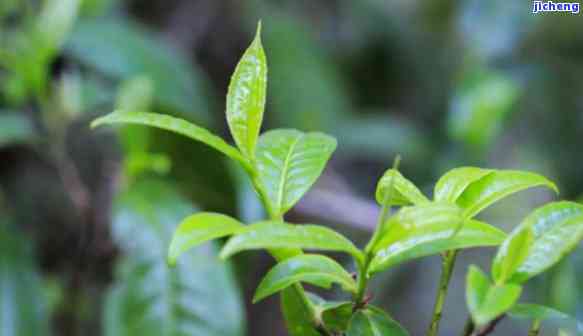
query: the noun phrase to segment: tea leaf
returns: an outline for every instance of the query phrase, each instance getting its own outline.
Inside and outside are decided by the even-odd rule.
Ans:
[[[394,169],[388,169],[379,181],[377,185],[376,194],[376,201],[380,204],[386,203],[392,205],[405,205],[425,203],[429,201],[413,183],[407,179],[398,171]]]
[[[221,258],[225,259],[241,251],[247,250],[267,248],[267,249],[292,248],[319,250],[336,251],[345,252],[351,254],[360,260],[363,254],[355,247],[353,243],[338,233],[326,227],[314,225],[293,225],[281,222],[271,221],[266,221],[244,227],[240,232],[229,240],[221,252]]]
[[[522,246],[526,255],[514,268],[512,274],[508,274],[508,281],[521,283],[546,270],[558,262],[576,247],[583,238],[583,205],[572,202],[554,202],[541,207],[532,212],[519,226],[499,251],[495,261],[502,262],[507,258],[512,258],[508,254],[508,247],[522,230],[532,230],[534,237],[528,246]]]
[[[469,185],[489,174],[493,172],[493,170],[474,167],[461,167],[450,170],[439,179],[435,186],[434,195],[434,200],[439,201],[456,202],[459,197]]]
[[[483,325],[509,310],[513,306],[520,296],[522,290],[521,286],[513,284],[499,284],[501,285],[492,284],[486,275],[477,267],[472,265],[469,269],[466,284],[466,296],[467,304],[474,322],[478,325]]]
[[[392,319],[382,310],[373,306],[367,308],[356,312],[351,319],[349,323],[346,335],[349,336],[408,336],[409,334],[400,324]]]
[[[301,255],[284,260],[273,267],[263,279],[257,289],[253,301],[256,302],[261,300],[268,296],[284,289],[295,283],[304,282],[317,286],[329,289],[333,283],[339,283],[347,292],[356,292],[356,285],[354,279],[345,271],[343,267],[333,260],[327,257],[320,255]]]
[[[149,126],[171,131],[175,133],[183,135],[197,141],[204,143],[233,159],[241,163],[244,167],[250,166],[246,160],[237,149],[227,143],[222,139],[204,128],[195,125],[185,120],[166,115],[153,113],[141,112],[136,112],[116,111],[105,116],[98,118],[91,123],[91,127],[94,128],[102,125],[113,124],[133,124]]]
[[[181,222],[173,235],[168,254],[168,260],[169,264],[174,265],[177,259],[181,254],[194,247],[206,241],[227,236],[235,233],[243,227],[242,223],[228,216],[216,213],[199,213],[188,217]]]
[[[262,122],[265,105],[267,78],[267,67],[266,58],[261,41],[261,24],[259,22],[255,38],[243,55],[236,68],[233,74],[229,85],[226,103],[226,115],[231,133],[237,145],[246,158],[254,158],[256,145]]]
[[[492,265],[492,276],[497,283],[505,283],[509,277],[513,274],[520,265],[527,257],[532,244],[534,240],[534,234],[532,229],[528,227],[519,227],[517,231],[516,229],[503,243],[500,247]]]
[[[487,207],[500,200],[514,193],[530,188],[540,186],[545,186],[553,190],[558,193],[558,190],[555,184],[544,177],[540,175],[528,172],[507,170],[501,170],[499,171],[494,171],[468,186],[457,200],[457,204],[465,209],[465,216],[470,217],[474,216]]]
[[[283,290],[281,296],[281,307],[285,320],[287,329],[290,335],[291,336],[321,336],[320,332],[314,328],[314,322],[313,318],[310,314],[312,307],[306,307],[305,302],[294,288],[288,288]],[[309,304],[313,304],[309,298]]]
[[[338,302],[326,305],[322,310],[321,315],[321,319],[328,330],[338,333],[344,332],[348,328],[348,324],[353,314],[354,308],[354,304],[351,302]]]
[[[275,216],[281,215],[288,211],[305,193],[314,183],[322,172],[326,164],[336,147],[336,139],[321,133],[305,133],[294,130],[272,130],[261,135],[257,150],[257,168],[261,183],[267,193],[272,210]]]

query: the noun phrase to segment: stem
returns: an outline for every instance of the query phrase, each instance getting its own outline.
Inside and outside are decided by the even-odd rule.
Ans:
[[[541,322],[539,319],[536,319],[533,321],[528,333],[528,336],[538,336],[539,332],[540,332]]]
[[[452,250],[445,253],[442,262],[442,273],[440,279],[437,295],[434,307],[432,320],[428,331],[427,336],[437,336],[442,315],[443,307],[448,290],[448,288],[451,277],[455,263],[457,252],[456,250]]]
[[[498,323],[502,320],[503,320],[506,315],[502,314],[484,326],[480,331],[475,334],[477,336],[485,336],[493,332]]]

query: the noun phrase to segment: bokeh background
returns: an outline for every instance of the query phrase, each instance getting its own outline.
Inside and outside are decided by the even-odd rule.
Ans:
[[[397,153],[403,157],[401,171],[431,196],[431,185],[448,169],[463,165],[532,170],[550,177],[561,187],[560,199],[578,200],[583,194],[583,25],[582,15],[547,13],[533,16],[530,1],[482,0],[237,1],[153,0],[0,0],[0,336],[87,335],[205,335],[210,336],[285,335],[276,297],[254,305],[249,304],[256,283],[274,263],[266,253],[245,253],[224,264],[216,259],[216,246],[209,244],[186,255],[175,269],[167,268],[164,255],[173,229],[183,217],[197,210],[222,211],[250,222],[263,216],[261,207],[241,171],[211,149],[170,133],[138,127],[90,130],[89,121],[118,107],[167,113],[196,122],[230,139],[224,116],[224,100],[231,72],[253,35],[257,20],[263,20],[263,40],[269,63],[268,100],[264,128],[283,127],[323,131],[336,136],[340,145],[322,179],[287,217],[290,221],[328,224],[363,245],[374,227],[378,210],[373,200],[374,185]],[[373,282],[374,298],[415,335],[422,335],[428,325],[439,273],[440,257],[429,257],[393,268]],[[561,264],[529,283],[524,300],[549,305],[583,319],[583,250],[582,246]],[[466,318],[464,279],[469,262],[488,268],[493,249],[482,249],[462,252],[447,299],[441,335],[458,335]],[[483,218],[509,231],[534,207],[557,196],[541,190],[515,196],[485,212]],[[506,319],[494,335],[526,334],[525,325]],[[545,325],[542,335],[557,335],[552,325]],[[334,298],[334,290],[321,295]]]

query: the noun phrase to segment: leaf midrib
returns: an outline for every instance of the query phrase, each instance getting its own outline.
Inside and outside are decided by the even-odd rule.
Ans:
[[[299,134],[292,143],[284,161],[284,165],[282,169],[282,173],[278,189],[277,204],[279,211],[283,211],[284,206],[285,194],[284,192],[287,179],[288,170],[289,168],[292,154],[294,151],[297,144],[301,139],[304,135]]]

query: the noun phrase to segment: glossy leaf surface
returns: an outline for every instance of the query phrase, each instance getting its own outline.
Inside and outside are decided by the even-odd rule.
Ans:
[[[508,275],[509,281],[521,283],[546,270],[555,264],[576,247],[583,238],[583,205],[572,202],[554,202],[538,208],[529,215],[524,220],[498,252],[495,260],[499,263],[504,260],[513,258],[508,247],[522,230],[532,230],[533,238],[529,245],[522,245],[524,256],[513,270],[512,274]]]
[[[124,193],[116,200],[113,221],[113,237],[125,254],[116,267],[116,280],[108,294],[104,308],[104,336],[171,336],[182,335],[205,336],[244,335],[244,312],[239,292],[229,264],[217,259],[217,250],[214,244],[206,244],[181,256],[175,267],[169,268],[164,259],[177,222],[195,211],[188,201],[177,194],[175,188],[163,182],[149,180],[133,185],[130,190]]]
[[[204,128],[195,125],[185,120],[167,115],[143,112],[136,112],[116,111],[105,116],[98,118],[91,123],[91,127],[96,127],[109,124],[130,124],[150,126],[166,130],[177,133],[206,144],[231,158],[236,160],[245,165],[248,164],[237,149],[227,143],[222,139]]]
[[[348,336],[408,336],[409,334],[401,325],[389,317],[385,312],[378,308],[371,306],[365,309],[357,311],[350,320],[346,334]]]
[[[340,234],[326,227],[314,225],[295,225],[280,222],[270,221],[266,221],[244,227],[240,232],[229,240],[221,252],[221,258],[225,259],[241,251],[247,250],[267,248],[267,249],[292,248],[318,250],[339,251],[348,253],[358,258],[362,258],[362,253],[356,248],[352,242]]]
[[[347,292],[356,292],[356,286],[355,281],[345,269],[335,261],[327,257],[320,255],[310,255],[306,254],[290,258],[281,262],[271,269],[263,279],[257,289],[253,301],[256,302],[266,297],[282,290],[295,283],[304,282],[317,286],[329,289],[333,283],[340,284]]]
[[[375,254],[370,265],[369,272],[374,273],[384,270],[392,266],[417,258],[433,255],[450,250],[499,245],[504,241],[506,234],[502,231],[491,225],[475,220],[467,220],[460,229],[459,224],[447,222],[438,222],[424,226],[407,228],[394,223],[393,226],[375,248]]]
[[[504,284],[498,285],[492,284],[486,275],[477,267],[472,265],[469,269],[466,284],[466,296],[467,304],[473,320],[478,325],[483,325],[509,310],[515,304],[519,297],[522,290],[521,286],[512,284]]]
[[[434,199],[437,201],[456,202],[458,198],[465,190],[469,185],[489,174],[493,171],[492,170],[473,167],[461,167],[450,170],[439,179],[435,186],[434,195]]]
[[[534,239],[534,234],[532,228],[528,227],[519,227],[501,245],[492,265],[492,276],[497,283],[505,283],[527,257]]]
[[[558,193],[558,190],[554,183],[540,175],[528,172],[508,170],[500,170],[491,173],[476,181],[467,187],[458,199],[456,203],[465,209],[465,216],[469,217],[473,217],[487,207],[500,200],[514,193],[530,188],[541,186],[547,187]]]
[[[321,333],[313,327],[314,322],[309,312],[314,308],[312,307],[308,308],[298,293],[294,288],[288,288],[283,290],[281,296],[281,307],[285,319],[287,330],[291,336],[321,336]],[[310,305],[314,304],[310,301]],[[308,294],[308,301],[310,299]]]
[[[385,203],[391,205],[406,205],[426,203],[428,200],[414,184],[403,176],[398,170],[392,169],[388,169],[384,174],[377,184],[376,195],[376,199],[379,204]]]
[[[255,38],[243,55],[236,67],[229,85],[226,103],[226,115],[231,133],[237,145],[243,154],[248,158],[253,158],[255,155],[255,149],[262,122],[265,105],[267,78],[267,65],[266,58],[261,41],[261,23],[259,23]]]
[[[326,164],[336,147],[336,139],[321,133],[305,133],[295,130],[284,129],[269,131],[261,135],[257,150],[257,169],[259,173],[259,178],[267,194],[273,213],[278,216],[289,210],[305,193],[313,185],[324,169]]]
[[[198,213],[188,217],[181,222],[173,235],[168,254],[168,261],[171,265],[175,264],[177,259],[181,254],[194,247],[206,241],[227,236],[235,233],[243,227],[243,224],[231,217],[222,214],[214,213]]]

